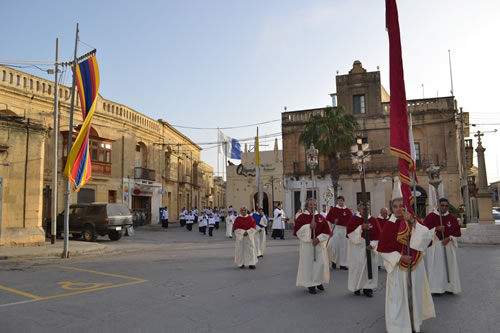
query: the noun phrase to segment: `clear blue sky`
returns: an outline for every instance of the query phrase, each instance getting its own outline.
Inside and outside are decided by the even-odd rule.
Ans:
[[[60,59],[69,61],[73,51],[76,22],[80,23],[79,55],[96,47],[101,74],[100,92],[103,97],[126,105],[155,119],[161,118],[173,124],[200,127],[224,127],[279,119],[285,105],[290,110],[322,107],[331,104],[329,93],[335,92],[335,71],[345,74],[351,69],[354,60],[359,59],[368,71],[374,71],[379,65],[384,86],[388,89],[388,45],[385,27],[385,0],[320,1],[274,0],[237,1],[233,0],[189,1],[27,1],[4,1],[2,6],[0,59],[53,60],[55,51],[55,37],[60,37]],[[451,49],[455,95],[460,106],[470,113],[472,122],[480,124],[500,124],[499,107],[495,103],[500,66],[494,59],[499,59],[500,2],[492,0],[422,0],[418,1],[398,1],[399,8],[407,98],[419,98],[424,97],[448,96],[451,89],[447,50]],[[489,181],[499,180],[500,149],[495,145],[500,136],[499,132],[484,137]],[[180,130],[196,142],[216,141],[216,130]],[[223,131],[227,135],[237,138],[247,138],[255,135],[255,128]],[[280,133],[280,122],[259,127],[260,134]],[[216,149],[206,149],[201,157],[216,168]],[[484,131],[500,128],[500,125],[483,125],[476,127]],[[49,79],[54,78],[36,69],[25,70]]]

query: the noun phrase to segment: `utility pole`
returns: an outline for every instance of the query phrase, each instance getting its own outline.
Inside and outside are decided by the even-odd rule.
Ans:
[[[79,24],[77,23],[76,31],[75,46],[74,54],[73,71],[73,75],[71,95],[71,104],[69,122],[68,143],[67,152],[67,156],[69,157],[73,142],[73,114],[74,108],[75,86],[76,75],[75,74],[77,63],[77,52],[78,42]],[[68,244],[69,242],[69,212],[70,190],[70,185],[69,178],[66,178],[65,208],[64,217],[64,247],[63,252],[61,255],[62,258],[69,258]]]
[[[57,176],[58,168],[58,51],[59,41],[56,37],[56,44],[55,67],[55,80],[54,84],[55,88],[54,93],[54,119],[53,123],[54,128],[53,139],[54,152],[53,159],[53,176],[52,199],[51,229],[51,244],[55,244],[56,235],[57,231],[57,206],[58,190],[57,184],[58,174]]]
[[[461,185],[463,198],[465,205],[465,213],[464,224],[470,223],[471,216],[470,203],[468,183],[467,176],[467,171],[466,158],[465,149],[464,122],[463,109],[461,106],[460,111],[461,133],[460,147],[461,151],[462,169],[462,183]]]

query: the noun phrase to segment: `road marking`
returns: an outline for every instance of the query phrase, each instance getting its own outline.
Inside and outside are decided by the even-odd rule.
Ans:
[[[92,270],[79,268],[71,267],[67,266],[49,265],[53,267],[66,269],[79,271],[92,273],[107,276],[115,277],[119,278],[132,280],[136,281],[147,282],[147,280],[121,275],[109,273],[100,272]]]
[[[112,283],[91,283],[75,282],[64,281],[60,282],[56,282],[64,289],[73,290],[84,290],[93,289],[101,287],[108,286],[112,285]]]
[[[4,304],[0,304],[0,307],[5,307],[15,305],[21,304],[35,302],[40,300],[38,299],[32,299],[28,300],[16,302]]]
[[[79,290],[74,292],[51,296],[43,297],[0,285],[0,289],[31,298],[29,301],[40,300],[45,300],[52,299],[74,295],[107,289],[132,285],[147,282],[148,280],[116,274],[100,272],[92,270],[72,267],[68,266],[48,265],[47,266],[58,268],[86,272],[99,275],[107,276],[129,280],[133,280],[131,282],[121,283],[122,284],[100,283],[91,283],[73,282],[65,281],[56,283],[62,286],[63,289],[74,290]],[[23,303],[24,302],[17,302],[15,303],[10,303],[4,306]],[[30,261],[24,260],[28,262]]]
[[[41,300],[45,300],[58,298],[63,297],[80,294],[85,293],[102,290],[112,288],[114,288],[126,286],[136,284],[147,282],[147,280],[143,280],[141,281],[134,281],[120,284],[114,285],[98,288],[87,290],[83,290],[75,292],[57,295],[53,296],[49,296],[41,298]]]
[[[0,289],[4,290],[17,294],[38,300],[44,299],[42,297],[28,293],[21,291],[16,289],[10,288],[0,285]]]

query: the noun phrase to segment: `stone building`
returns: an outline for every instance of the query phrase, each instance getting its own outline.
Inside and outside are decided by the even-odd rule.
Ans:
[[[130,209],[144,211],[149,222],[155,223],[159,222],[159,207],[168,206],[171,220],[177,220],[181,207],[192,208],[213,201],[213,168],[200,160],[201,148],[163,119],[154,120],[126,106],[104,98],[99,94],[90,134],[90,152],[92,167],[92,180],[78,192],[71,195],[71,203],[82,202],[122,202],[127,204]],[[43,219],[51,218],[52,202],[52,175],[55,168],[53,162],[54,146],[53,142],[54,86],[53,82],[4,66],[0,66],[0,115],[19,117],[37,126],[37,131],[45,133],[34,139],[32,144],[42,156],[40,189],[35,189],[32,180],[27,191],[34,196],[39,192],[41,205],[40,216],[33,218],[40,227]],[[58,181],[57,212],[63,211],[64,201],[64,180],[62,173],[66,159],[69,133],[69,118],[71,94],[71,87],[59,86],[57,164]],[[4,178],[4,197],[10,195],[10,190],[20,194],[18,187],[12,187],[13,165],[0,166],[0,171]],[[75,99],[74,126],[71,134],[75,139],[82,122],[81,110],[78,96]],[[0,162],[8,162],[15,150],[21,152],[25,149],[18,147],[11,136],[8,146],[8,159],[4,150],[0,149]],[[18,210],[5,209],[6,204],[4,200],[2,219],[2,229],[17,218],[13,212]],[[1,137],[6,138],[3,129]],[[0,141],[0,146],[7,143]],[[16,226],[23,225],[19,221]]]
[[[43,243],[45,239],[45,234],[41,227],[42,213],[42,203],[44,160],[45,155],[44,151],[47,134],[47,128],[41,125],[14,115],[0,108],[0,245],[15,245],[27,243]]]
[[[336,94],[332,94],[334,106],[338,105],[344,107],[346,114],[354,114],[361,128],[357,135],[362,137],[364,143],[369,143],[369,150],[386,150],[381,154],[374,154],[366,165],[366,186],[371,206],[371,214],[377,215],[381,207],[388,207],[392,192],[393,179],[398,173],[397,158],[389,153],[390,143],[390,96],[381,84],[379,71],[367,72],[358,60],[347,75],[336,75]],[[427,210],[429,185],[426,169],[432,161],[441,167],[441,178],[444,185],[446,195],[452,204],[457,206],[463,202],[461,194],[460,124],[457,114],[456,101],[453,97],[408,100],[408,113],[412,115],[416,157],[417,176],[419,180],[417,190],[420,195],[417,200],[419,216],[423,216]],[[304,183],[307,189],[311,188],[310,173],[306,172],[305,147],[299,143],[299,137],[305,124],[313,114],[324,112],[322,108],[287,112],[282,113],[283,153],[284,158],[283,163],[285,182],[287,186],[285,204],[289,215],[300,207],[300,191]],[[355,208],[361,197],[360,174],[348,156],[339,162],[340,171],[339,194],[344,196],[348,207]],[[316,178],[316,194],[320,204],[326,203],[322,195],[331,183],[326,157],[321,156]]]
[[[246,148],[242,155],[241,164],[237,165],[229,165],[226,167],[227,181],[227,205],[231,205],[238,211],[241,206],[245,205],[250,209],[256,209],[257,195],[255,152],[248,152]],[[283,154],[281,150],[278,150],[277,142],[275,141],[274,150],[259,152],[260,164],[260,180],[262,192],[262,203],[264,212],[269,215],[273,211],[274,203],[284,201],[283,170]]]

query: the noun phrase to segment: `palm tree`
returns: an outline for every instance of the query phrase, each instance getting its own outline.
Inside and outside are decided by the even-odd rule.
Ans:
[[[304,127],[299,139],[301,144],[308,148],[312,142],[318,150],[320,154],[327,157],[331,177],[334,190],[334,199],[338,195],[339,167],[338,169],[339,159],[339,153],[348,150],[354,142],[356,132],[359,128],[359,124],[354,116],[344,113],[343,107],[326,107],[322,113],[311,116],[308,123]]]

